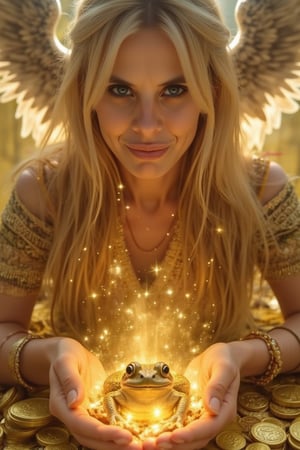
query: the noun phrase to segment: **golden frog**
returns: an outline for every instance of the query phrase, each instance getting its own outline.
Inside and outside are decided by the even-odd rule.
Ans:
[[[123,426],[132,430],[136,430],[135,424],[141,424],[147,426],[155,423],[160,424],[160,431],[169,430],[183,425],[189,402],[189,396],[190,384],[187,378],[182,375],[176,374],[172,375],[168,365],[163,362],[158,362],[154,364],[141,364],[137,362],[132,362],[126,366],[126,371],[118,371],[108,376],[104,383],[104,407],[110,424]]]

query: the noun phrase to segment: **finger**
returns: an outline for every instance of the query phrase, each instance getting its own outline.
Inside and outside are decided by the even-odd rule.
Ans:
[[[113,441],[118,445],[127,445],[132,441],[132,436],[130,432],[119,427],[107,426],[89,415],[87,411],[82,407],[78,407],[73,409],[69,409],[66,403],[63,393],[60,388],[59,381],[54,371],[51,376],[52,380],[50,394],[50,412],[64,423],[73,435],[80,437],[80,442],[84,439],[92,438],[95,442],[100,440],[106,442]]]
[[[203,393],[203,405],[207,411],[214,415],[218,415],[221,410],[226,397],[231,390],[234,382],[239,382],[239,376],[238,371],[231,366],[227,365],[218,365],[218,370],[212,371],[211,376],[207,384]]]
[[[53,371],[57,379],[58,384],[60,387],[67,403],[68,407],[76,407],[81,404],[85,397],[85,392],[80,373],[77,359],[72,357],[71,355],[63,355],[58,358],[53,365]]]

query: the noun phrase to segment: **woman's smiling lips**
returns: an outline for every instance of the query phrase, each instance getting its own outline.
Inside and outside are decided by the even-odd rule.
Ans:
[[[126,146],[131,153],[138,158],[143,159],[149,159],[147,160],[160,158],[162,156],[168,151],[170,144],[158,144],[152,143],[146,144],[140,143],[142,144],[126,144]]]

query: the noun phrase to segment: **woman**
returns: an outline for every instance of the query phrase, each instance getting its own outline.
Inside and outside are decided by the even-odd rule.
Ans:
[[[50,411],[63,422],[80,443],[93,449],[145,449],[166,448],[186,450],[203,448],[235,415],[240,377],[252,377],[259,384],[268,383],[279,373],[298,368],[300,321],[300,217],[298,200],[282,169],[277,165],[247,158],[240,147],[238,89],[227,49],[229,35],[212,0],[163,0],[151,1],[129,0],[82,0],[71,34],[72,49],[54,113],[53,128],[63,119],[65,140],[62,145],[45,149],[41,157],[27,163],[20,172],[10,201],[4,213],[1,234],[1,295],[0,299],[1,383],[20,383],[27,387],[50,384]],[[205,410],[201,418],[184,427],[143,442],[136,442],[129,431],[101,423],[87,414],[89,393],[107,372],[134,359],[145,361],[165,360],[197,381],[201,387]],[[256,264],[270,284],[279,301],[285,320],[283,326],[267,334],[255,331],[249,307]],[[33,308],[41,289],[50,297],[55,338],[35,339],[27,334]]]

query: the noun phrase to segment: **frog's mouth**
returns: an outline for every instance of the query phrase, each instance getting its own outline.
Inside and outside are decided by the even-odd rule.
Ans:
[[[173,382],[172,381],[168,379],[162,380],[155,380],[155,381],[151,379],[147,380],[147,379],[138,380],[134,380],[128,379],[121,384],[124,388],[145,389],[158,389],[172,386]]]

